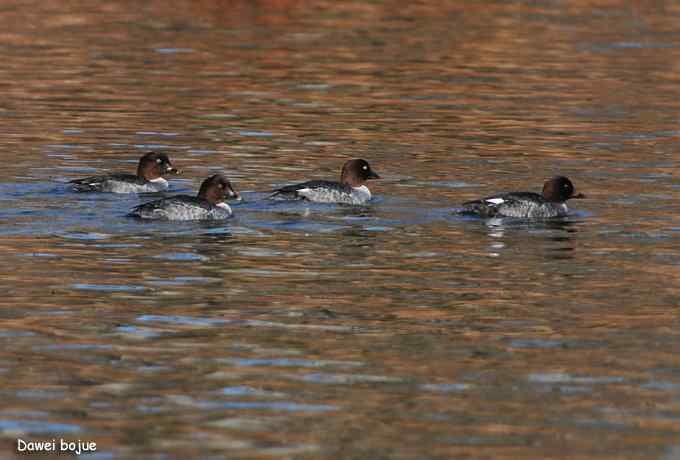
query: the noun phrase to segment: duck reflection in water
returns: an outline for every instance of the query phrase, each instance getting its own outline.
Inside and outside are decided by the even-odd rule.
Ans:
[[[527,235],[540,237],[545,243],[531,246],[546,249],[547,257],[551,259],[574,259],[574,236],[578,231],[579,221],[567,219],[559,219],[539,221],[527,221],[522,219],[506,218],[495,218],[484,221],[488,236],[493,239],[489,247],[490,256],[500,257],[509,244],[527,244]]]

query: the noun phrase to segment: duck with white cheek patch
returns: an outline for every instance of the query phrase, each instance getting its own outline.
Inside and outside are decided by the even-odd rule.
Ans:
[[[231,208],[225,201],[229,198],[240,200],[240,196],[233,188],[229,180],[222,175],[213,175],[203,181],[197,196],[179,195],[143,204],[132,209],[128,216],[143,219],[182,221],[195,220],[220,220],[230,218],[233,214]]]
[[[566,202],[570,199],[586,198],[583,194],[576,194],[573,184],[566,176],[555,176],[544,183],[542,194],[530,192],[513,192],[491,196],[478,200],[463,203],[462,208],[456,213],[476,215],[485,218],[498,217],[537,218],[551,218],[568,216],[569,211]]]
[[[372,197],[371,192],[365,184],[369,179],[380,179],[379,175],[374,172],[366,161],[362,159],[351,159],[344,164],[339,182],[322,180],[316,180],[287,186],[274,190],[270,198],[301,199],[319,203],[340,203],[354,205],[361,205],[367,203]]]
[[[137,174],[116,173],[112,174],[95,176],[69,181],[74,191],[83,192],[137,193],[160,192],[168,189],[168,182],[163,176],[169,174],[179,174],[180,172],[172,166],[169,158],[165,153],[149,152],[141,157],[138,165]]]

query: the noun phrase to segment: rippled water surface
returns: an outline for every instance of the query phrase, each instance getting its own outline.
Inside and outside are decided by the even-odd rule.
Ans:
[[[0,8],[0,248],[0,458],[14,458],[17,438],[97,441],[96,459],[277,458],[432,459],[463,458],[680,459],[680,238],[678,156],[680,137],[680,8],[671,2],[481,2],[170,1],[96,3],[50,1],[4,2]],[[231,221],[212,223],[142,223],[123,217],[132,206],[159,196],[74,194],[65,182],[100,171],[134,171],[140,154],[152,149],[166,152],[184,174],[171,180],[171,193],[194,193],[207,175],[224,171],[244,197]],[[569,176],[588,199],[573,201],[573,216],[553,222],[485,221],[451,215],[460,202],[505,190],[540,190],[544,178],[558,173]],[[384,179],[369,184],[376,199],[365,208],[265,201],[272,187],[303,179],[333,179],[347,157],[365,157]]]

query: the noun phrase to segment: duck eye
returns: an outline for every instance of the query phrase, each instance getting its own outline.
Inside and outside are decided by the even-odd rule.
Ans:
[[[162,161],[159,157],[156,161],[158,164],[162,163]]]

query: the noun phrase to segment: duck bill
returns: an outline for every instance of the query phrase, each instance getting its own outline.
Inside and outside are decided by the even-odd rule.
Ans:
[[[237,201],[242,201],[242,198],[240,194],[232,189],[229,189],[227,194],[227,198],[236,200]]]
[[[181,174],[181,170],[179,170],[168,164],[165,170],[165,173],[168,174],[178,175]]]
[[[586,197],[587,196],[582,193],[578,193],[578,194],[572,196],[571,199],[585,199]]]
[[[381,178],[378,174],[371,170],[368,175],[367,179],[381,179]]]

